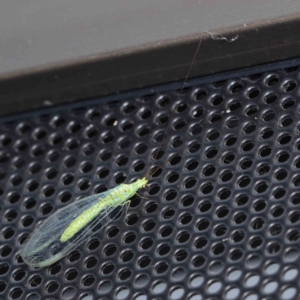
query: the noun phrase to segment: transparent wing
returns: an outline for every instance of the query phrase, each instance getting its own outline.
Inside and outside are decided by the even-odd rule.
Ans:
[[[115,208],[120,206],[116,204],[106,208],[102,211],[89,223],[85,227],[75,234],[72,238],[65,242],[61,242],[60,239],[61,235],[73,220],[85,211],[100,201],[113,190],[110,190],[103,193],[92,195],[74,202],[61,209],[60,209],[50,216],[38,226],[21,246],[19,252],[26,263],[32,266],[38,267],[42,267],[50,265],[59,260],[77,247],[105,225],[112,220],[111,215]],[[116,199],[116,203],[121,202]]]

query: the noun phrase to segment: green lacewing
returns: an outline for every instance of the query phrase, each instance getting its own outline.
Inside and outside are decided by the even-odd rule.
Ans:
[[[23,259],[28,265],[36,267],[44,267],[52,264],[59,260],[76,248],[95,233],[95,230],[100,223],[103,227],[110,221],[109,217],[113,210],[119,206],[127,205],[129,200],[137,191],[147,184],[148,180],[145,177],[130,184],[121,184],[105,192],[99,194],[95,194],[81,199],[72,203],[57,211],[44,221],[40,226],[36,228],[26,241],[21,246],[19,252]]]

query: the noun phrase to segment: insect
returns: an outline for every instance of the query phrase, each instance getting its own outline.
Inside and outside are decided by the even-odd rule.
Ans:
[[[36,228],[20,249],[20,254],[25,262],[30,266],[39,267],[44,267],[52,264],[59,260],[95,233],[97,226],[106,224],[110,221],[109,216],[116,207],[125,205],[130,202],[128,199],[133,196],[136,192],[147,184],[148,180],[145,177],[130,184],[122,184],[108,191],[102,193],[89,196],[74,202],[56,212],[44,221],[41,226]]]
[[[39,225],[21,246],[19,252],[25,262],[29,265],[35,267],[46,267],[56,262],[61,259],[93,235],[112,220],[110,217],[111,213],[119,206],[126,206],[130,201],[129,199],[140,189],[147,185],[150,176],[149,171],[144,177],[130,184],[122,184],[107,191],[102,193],[89,196],[74,202],[57,211]],[[182,90],[188,77],[192,66],[201,45],[200,39],[197,49],[182,87]],[[172,115],[164,135],[166,135],[172,118]],[[163,139],[160,146],[162,148]]]

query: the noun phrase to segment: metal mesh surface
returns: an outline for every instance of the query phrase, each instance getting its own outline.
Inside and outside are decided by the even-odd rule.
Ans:
[[[66,107],[60,110],[36,113],[28,117],[16,116],[14,120],[0,124],[1,231],[0,240],[0,299],[137,299],[187,299],[191,300],[210,299],[296,299],[300,291],[299,277],[300,165],[299,68],[282,70],[195,86],[185,89],[181,96],[176,89],[141,97],[122,99],[118,102],[86,104],[76,108]],[[116,219],[73,252],[56,264],[47,268],[35,269],[26,265],[18,254],[18,247],[39,222],[58,209],[81,197],[107,190],[120,183],[133,181],[146,173],[173,112],[175,111],[165,142],[152,169],[167,161],[153,176],[148,189],[133,198],[127,214],[123,211]]]

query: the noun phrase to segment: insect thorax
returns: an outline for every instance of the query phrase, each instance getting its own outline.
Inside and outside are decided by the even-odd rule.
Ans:
[[[128,200],[131,197],[136,194],[136,192],[140,189],[145,185],[146,185],[148,181],[144,178],[140,179],[138,179],[138,180],[130,184],[122,184],[118,186],[112,191],[111,196],[115,198],[116,199],[118,199],[117,202],[124,202]]]

